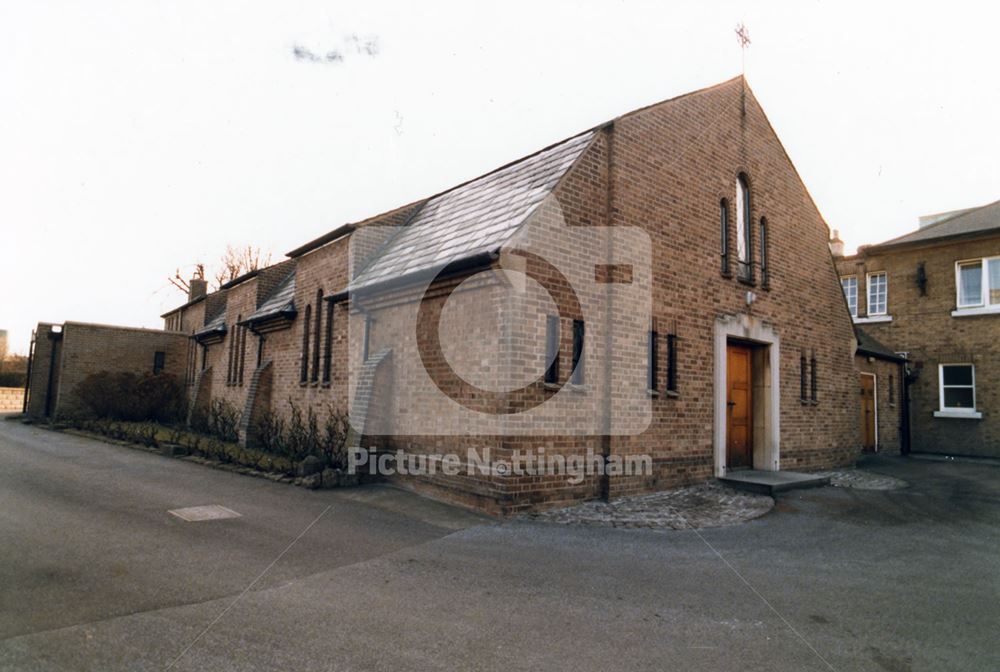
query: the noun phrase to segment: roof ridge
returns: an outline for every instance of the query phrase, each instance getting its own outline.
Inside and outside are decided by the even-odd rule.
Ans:
[[[736,81],[745,80],[745,76],[741,74],[723,81],[691,91],[686,92],[634,109],[570,135],[525,155],[507,162],[497,167],[425,197],[416,199],[408,203],[356,221],[343,224],[330,231],[334,231],[352,224],[359,225],[387,214],[392,213],[407,207],[416,206],[415,214],[423,209],[428,202],[472,183],[518,164],[588,133],[594,133],[620,120],[658,106],[721,88]],[[328,232],[314,239],[317,241],[329,234]],[[297,250],[310,244],[306,243]]]
[[[945,224],[995,205],[1000,204],[1000,198],[998,200],[978,206],[961,210],[954,214],[932,223],[901,235],[879,243],[868,246],[870,247],[878,247],[895,243],[914,234],[937,228],[941,225]]]

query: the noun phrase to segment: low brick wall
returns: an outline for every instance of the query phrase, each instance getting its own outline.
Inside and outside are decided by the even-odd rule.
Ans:
[[[4,413],[9,412],[21,412],[23,408],[24,388],[18,388],[0,387],[0,412]]]

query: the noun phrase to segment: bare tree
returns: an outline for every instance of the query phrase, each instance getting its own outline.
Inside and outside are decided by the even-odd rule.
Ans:
[[[260,249],[248,245],[241,248],[234,248],[228,245],[225,253],[220,261],[220,267],[215,274],[216,287],[220,286],[241,276],[252,271],[258,270],[270,263],[270,254],[264,255]]]
[[[190,293],[190,281],[182,276],[178,267],[173,277],[168,277],[168,282],[176,288],[186,294]],[[197,263],[191,279],[205,279],[205,265],[202,263]]]
[[[240,248],[228,247],[220,260],[217,269],[212,276],[214,283],[212,289],[217,289],[222,285],[252,271],[258,270],[269,265],[271,258],[270,253],[265,253],[259,248],[248,245]],[[190,280],[182,276],[179,267],[173,276],[166,279],[174,287],[188,295],[190,291]],[[196,263],[194,269],[192,279],[205,279],[207,273],[205,263]]]

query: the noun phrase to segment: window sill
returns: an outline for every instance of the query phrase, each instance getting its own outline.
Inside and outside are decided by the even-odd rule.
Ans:
[[[660,396],[660,392],[657,390],[651,389],[647,389],[647,395],[652,398],[656,398]]]
[[[938,418],[967,419],[975,419],[977,420],[982,418],[982,413],[977,411],[969,410],[970,411],[956,410],[941,410],[933,412],[933,417]]]
[[[982,307],[959,308],[951,312],[951,317],[962,317],[987,315],[1000,314],[1000,305],[992,305],[994,306]]]
[[[891,315],[876,315],[875,316],[859,317],[854,317],[852,321],[856,324],[888,323],[894,321]]]
[[[569,391],[573,392],[584,393],[589,391],[589,386],[585,383],[580,383],[580,384],[569,382],[565,386]]]
[[[819,406],[819,400],[806,399],[800,399],[801,405],[806,406]]]
[[[321,384],[321,387],[328,389],[331,387],[331,383],[330,381],[326,381]]]
[[[679,398],[679,392],[675,390],[667,390],[664,395],[668,398]]]
[[[559,383],[543,382],[544,389],[556,391],[560,390],[562,387]]]

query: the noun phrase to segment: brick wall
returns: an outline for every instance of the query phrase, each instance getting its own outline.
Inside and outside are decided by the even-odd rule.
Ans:
[[[645,356],[633,357],[609,370],[586,365],[586,385],[551,399],[552,391],[539,383],[502,404],[526,404],[545,398],[561,412],[560,422],[529,436],[441,430],[451,404],[424,374],[406,369],[420,364],[405,292],[354,306],[351,320],[346,302],[334,308],[332,380],[324,382],[309,356],[306,380],[301,380],[303,345],[323,347],[327,314],[323,298],[345,288],[350,267],[349,238],[338,239],[296,257],[296,315],[291,328],[263,335],[261,358],[271,362],[271,408],[287,414],[289,401],[322,415],[327,407],[346,408],[361,364],[363,310],[373,317],[370,352],[392,349],[388,396],[378,400],[372,423],[383,428],[373,439],[382,447],[423,454],[461,452],[468,447],[491,448],[499,458],[518,450],[581,455],[588,449],[616,456],[650,454],[655,473],[641,477],[590,478],[574,486],[563,476],[502,477],[493,475],[401,479],[405,486],[496,513],[552,506],[609,493],[616,496],[704,480],[717,471],[715,411],[719,395],[715,346],[720,324],[751,324],[781,340],[777,372],[780,467],[811,469],[846,464],[858,454],[857,377],[853,360],[854,335],[827,244],[828,230],[758,104],[740,79],[723,85],[621,117],[597,136],[548,201],[533,214],[532,225],[623,226],[643,228],[652,243],[652,322],[647,310],[623,310],[619,301],[611,321],[587,318],[587,347],[644,353],[646,331],[654,324],[660,335],[660,372],[666,371],[666,335],[677,336],[678,390],[649,399],[644,384],[624,381],[644,380]],[[428,295],[428,310],[441,312],[447,342],[459,345],[445,355],[452,365],[472,371],[485,366],[480,383],[511,384],[503,376],[537,375],[543,370],[545,317],[553,308],[544,291],[529,283],[523,291],[511,293],[502,280],[484,278],[444,297],[461,278],[441,282]],[[719,201],[734,202],[738,174],[748,177],[754,267],[748,283],[720,271]],[[642,419],[628,409],[652,405],[649,427],[628,436],[563,435],[566,421],[589,425],[610,404],[625,422]],[[209,349],[214,393],[238,401],[246,391],[224,385],[230,334]],[[250,281],[203,303],[226,301],[227,325],[250,309]],[[550,239],[550,253],[558,265],[593,271],[594,257]],[[802,403],[799,390],[799,360],[803,354],[817,362],[817,401]],[[762,283],[759,228],[762,217],[769,227],[768,283]],[[562,323],[561,368],[568,374],[572,344],[570,314]],[[516,317],[524,332],[512,335],[489,330],[496,317]],[[402,224],[411,213],[406,207],[367,224]],[[643,337],[624,342],[614,329],[627,322]],[[525,420],[513,413],[495,425],[501,431]],[[736,262],[735,206],[728,245]],[[502,365],[491,380],[490,358]],[[615,248],[613,256],[627,259],[629,250]],[[322,319],[318,345],[315,337],[316,319]],[[591,303],[603,306],[599,292]],[[748,307],[747,292],[757,295]]]
[[[0,387],[0,412],[4,413],[11,412],[15,412],[19,413],[23,410],[24,388],[14,388]]]
[[[897,455],[901,453],[901,432],[903,420],[903,405],[901,383],[904,374],[900,364],[859,354],[856,358],[856,367],[859,373],[871,374],[875,376],[876,397],[877,449],[879,453]],[[856,396],[860,417],[860,393]],[[861,422],[859,418],[859,444],[861,440]]]
[[[66,322],[62,330],[62,348],[54,415],[72,415],[85,410],[75,393],[76,386],[88,375],[102,371],[144,373],[153,373],[154,352],[160,351],[165,353],[164,372],[174,375],[184,382],[187,348],[187,336],[177,332]]]
[[[957,307],[955,261],[1000,255],[1000,235],[972,240],[942,241],[918,247],[864,251],[859,255],[837,259],[840,275],[857,275],[859,283],[859,316],[866,317],[866,273],[886,271],[888,280],[887,308],[891,321],[864,324],[865,331],[897,352],[908,352],[912,370],[916,377],[910,388],[911,406],[911,447],[912,451],[1000,457],[1000,352],[996,345],[1000,338],[1000,314],[953,318],[951,313]],[[983,414],[981,419],[940,418],[933,415],[939,409],[938,366],[943,363],[972,363],[975,367],[977,409]],[[923,293],[917,283],[917,269],[922,263],[927,281]]]

